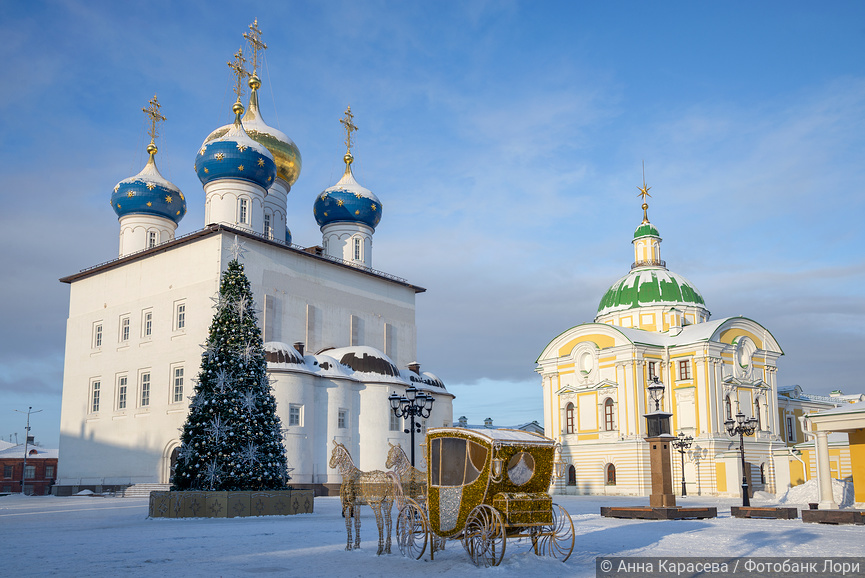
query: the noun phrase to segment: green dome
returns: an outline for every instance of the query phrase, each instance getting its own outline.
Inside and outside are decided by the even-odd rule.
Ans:
[[[705,308],[705,303],[700,293],[693,284],[683,277],[660,267],[633,269],[629,274],[616,281],[604,295],[598,307],[598,315],[640,307],[663,305],[691,305]],[[640,227],[649,227],[656,231],[649,223]]]
[[[634,234],[634,239],[646,236],[651,236],[660,237],[659,232],[655,226],[648,222],[645,222],[638,226]]]

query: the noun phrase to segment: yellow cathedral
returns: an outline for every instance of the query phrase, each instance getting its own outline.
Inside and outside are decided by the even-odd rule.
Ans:
[[[661,235],[648,218],[648,186],[641,186],[643,219],[633,234],[634,260],[628,273],[614,283],[601,299],[594,322],[576,325],[552,339],[537,359],[536,371],[542,376],[545,434],[560,442],[567,473],[552,488],[553,493],[649,495],[651,486],[645,414],[654,410],[647,388],[656,376],[665,386],[661,409],[671,413],[672,435],[682,432],[695,438],[684,457],[684,475],[688,495],[740,496],[742,473],[738,452],[739,440],[728,437],[724,422],[740,411],[758,421],[754,436],[745,438],[746,474],[753,490],[777,491],[773,456],[788,450],[779,421],[776,360],[784,353],[770,331],[754,320],[740,316],[712,320],[700,291],[686,278],[669,270],[660,254]],[[675,488],[682,480],[681,455],[673,454]]]

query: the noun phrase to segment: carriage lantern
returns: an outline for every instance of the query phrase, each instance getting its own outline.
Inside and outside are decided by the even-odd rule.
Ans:
[[[411,463],[414,468],[415,462],[415,433],[421,433],[421,424],[415,422],[415,417],[429,418],[434,401],[434,396],[419,391],[414,385],[410,385],[406,390],[404,398],[395,393],[391,394],[388,398],[392,411],[396,417],[410,418],[410,428],[404,431],[411,434]]]
[[[648,437],[652,438],[670,434],[670,427],[669,422],[672,414],[662,411],[660,407],[660,402],[663,397],[665,388],[663,384],[655,375],[647,388],[650,400],[654,402],[655,406],[654,411],[643,415],[647,421],[647,429]]]

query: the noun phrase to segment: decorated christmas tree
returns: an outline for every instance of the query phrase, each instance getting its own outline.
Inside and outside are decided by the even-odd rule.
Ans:
[[[181,434],[181,445],[172,482],[172,490],[270,490],[284,488],[288,477],[280,421],[276,413],[276,404],[266,372],[266,363],[261,335],[257,322],[250,285],[239,259],[243,251],[235,238],[233,257],[221,279],[219,295],[214,298],[216,312],[211,324],[189,413]]]

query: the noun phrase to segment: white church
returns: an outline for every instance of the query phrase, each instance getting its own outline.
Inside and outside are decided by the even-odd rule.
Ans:
[[[420,371],[416,348],[415,297],[426,290],[398,277],[373,269],[373,237],[382,215],[382,201],[356,181],[351,171],[353,118],[349,108],[343,121],[346,131],[345,172],[339,182],[310,199],[322,236],[321,244],[306,248],[293,244],[287,225],[287,196],[301,174],[301,154],[289,136],[265,123],[259,110],[257,64],[260,30],[253,24],[250,42],[255,56],[247,108],[240,102],[240,78],[245,74],[237,61],[238,99],[234,106],[237,122],[214,130],[204,141],[194,164],[205,195],[205,227],[179,237],[174,234],[186,211],[186,196],[156,169],[156,125],[162,118],[155,96],[146,112],[152,120],[148,162],[141,172],[116,184],[110,202],[120,222],[119,258],[60,279],[70,286],[63,385],[58,477],[54,492],[61,495],[84,489],[120,488],[136,484],[167,484],[169,480],[214,309],[221,274],[232,257],[230,250],[236,242],[246,250],[241,261],[252,286],[267,353],[268,369],[281,420],[292,485],[325,491],[339,486],[339,475],[328,467],[332,439],[345,444],[360,469],[384,469],[389,441],[409,448],[408,426],[392,415],[388,398],[393,393],[403,396],[411,385],[435,398],[430,417],[422,422],[422,428],[452,425],[452,396],[434,374]],[[419,453],[423,434],[416,441]]]

